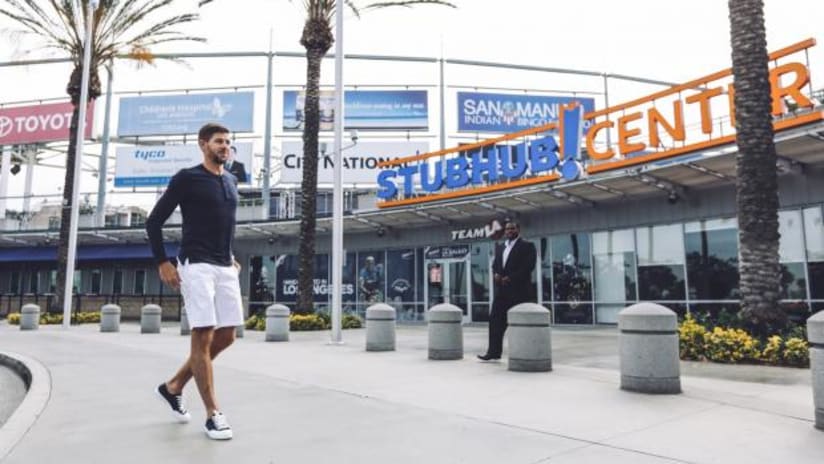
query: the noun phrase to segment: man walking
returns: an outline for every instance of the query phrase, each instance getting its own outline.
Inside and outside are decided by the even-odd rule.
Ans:
[[[506,223],[504,231],[506,240],[503,246],[497,246],[493,263],[494,297],[489,324],[489,339],[487,352],[483,355],[477,355],[480,360],[487,361],[500,359],[502,354],[504,334],[507,326],[507,313],[510,308],[518,304],[535,300],[535,293],[531,278],[536,262],[536,250],[533,244],[520,238],[520,225],[512,220]]]
[[[189,357],[173,377],[156,388],[156,392],[169,406],[175,418],[184,423],[191,419],[184,404],[182,392],[187,383],[193,376],[206,409],[205,431],[210,439],[227,440],[232,438],[232,431],[225,416],[219,410],[214,390],[212,360],[235,340],[235,326],[243,324],[242,305],[238,276],[240,268],[232,253],[238,195],[235,177],[223,168],[229,154],[229,129],[216,124],[207,124],[199,130],[198,143],[203,155],[203,163],[197,166],[181,170],[171,179],[167,188],[147,219],[146,228],[154,257],[158,263],[159,278],[166,284],[181,291],[191,331],[191,349]],[[178,205],[183,219],[181,245],[176,267],[166,254],[163,243],[162,226]]]

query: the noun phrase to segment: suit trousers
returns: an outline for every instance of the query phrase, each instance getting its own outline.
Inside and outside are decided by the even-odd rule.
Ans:
[[[489,337],[487,355],[494,357],[501,357],[503,348],[503,341],[508,322],[507,321],[507,312],[514,304],[508,299],[499,297],[494,299],[490,315],[489,326]]]

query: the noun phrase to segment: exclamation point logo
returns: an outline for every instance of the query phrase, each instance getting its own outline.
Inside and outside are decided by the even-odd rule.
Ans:
[[[563,179],[567,181],[576,180],[584,174],[584,169],[579,160],[581,159],[581,141],[583,136],[584,118],[584,107],[577,102],[572,102],[571,104],[561,106],[561,116],[559,119],[559,129],[558,129],[560,140],[559,146],[562,157],[562,164],[560,168],[560,172]]]

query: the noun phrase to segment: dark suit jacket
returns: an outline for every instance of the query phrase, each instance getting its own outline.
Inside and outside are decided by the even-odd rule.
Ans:
[[[230,168],[229,172],[234,175],[239,183],[243,183],[247,182],[247,175],[244,164],[236,160],[234,160]]]
[[[495,255],[493,262],[493,272],[510,278],[510,282],[506,284],[495,284],[495,300],[505,304],[508,308],[516,304],[532,301],[536,301],[535,288],[531,281],[531,276],[536,264],[536,247],[530,242],[520,237],[511,250],[505,265],[503,263],[503,254],[505,247],[505,243],[496,246]]]

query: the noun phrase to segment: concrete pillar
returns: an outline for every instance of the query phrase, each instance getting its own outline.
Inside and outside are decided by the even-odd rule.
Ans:
[[[121,309],[119,305],[113,304],[106,304],[101,307],[100,332],[119,332],[121,315]]]
[[[679,355],[679,345],[676,314],[667,308],[654,303],[642,302],[623,309],[619,314],[621,389],[643,393],[670,394],[681,393]]]
[[[433,306],[427,313],[428,321],[428,358],[432,360],[455,360],[463,358],[463,343],[462,320],[463,315],[461,309],[451,304],[444,303]]]
[[[186,336],[191,334],[191,329],[186,311],[185,306],[181,308],[180,317],[180,335]]]
[[[542,306],[535,303],[522,303],[511,308],[508,312],[508,341],[509,351],[508,367],[509,371],[534,372],[546,372],[552,370],[551,336],[550,321],[550,312]]]
[[[289,321],[290,309],[284,305],[280,304],[273,304],[266,308],[266,330],[265,341],[289,341]]]
[[[815,412],[815,427],[824,431],[824,311],[820,311],[807,320],[807,329],[809,344],[811,370]]]
[[[162,311],[161,307],[155,304],[146,304],[141,309],[141,333],[160,333],[161,327],[161,315]]]
[[[366,311],[366,351],[394,351],[396,347],[396,309],[384,303],[377,303],[368,307]]]
[[[40,310],[40,306],[33,304],[26,304],[21,309],[20,330],[38,330],[39,326]]]
[[[245,326],[246,325],[243,324],[236,326],[235,334],[236,338],[243,338],[244,336],[245,330]]]

